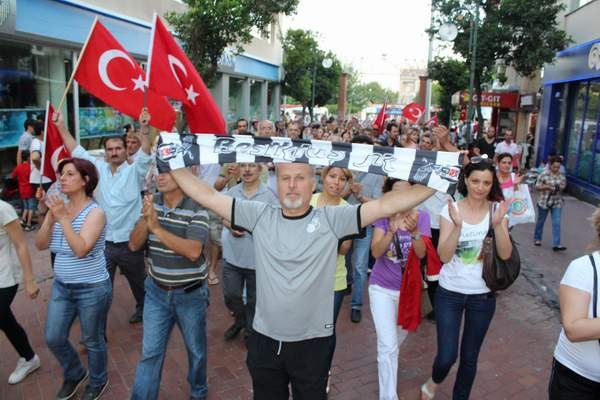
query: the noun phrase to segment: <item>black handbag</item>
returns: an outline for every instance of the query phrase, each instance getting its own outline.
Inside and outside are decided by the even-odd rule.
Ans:
[[[480,256],[483,265],[482,272],[482,277],[485,282],[487,287],[493,292],[506,289],[515,282],[520,272],[521,266],[520,256],[516,246],[513,240],[509,235],[512,245],[512,251],[510,257],[506,260],[502,260],[497,254],[494,231],[492,224],[493,207],[490,204],[489,217],[489,229],[484,239]]]

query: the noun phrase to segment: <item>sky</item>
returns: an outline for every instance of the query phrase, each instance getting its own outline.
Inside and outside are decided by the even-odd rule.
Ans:
[[[342,64],[350,64],[359,71],[362,82],[378,81],[383,87],[398,91],[400,81],[399,70],[404,67],[426,67],[428,48],[428,38],[425,32],[429,25],[430,17],[430,0],[300,0],[296,15],[287,17],[283,25],[284,31],[290,28],[311,30],[317,34],[320,48],[325,51],[330,50],[341,60]]]

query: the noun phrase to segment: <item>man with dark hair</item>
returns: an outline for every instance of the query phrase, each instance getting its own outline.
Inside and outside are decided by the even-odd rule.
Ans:
[[[150,142],[148,136],[150,115],[144,108],[140,115],[140,131],[141,151],[132,164],[127,163],[127,150],[125,140],[123,136],[110,137],[104,142],[105,160],[100,160],[90,154],[76,143],[61,119],[53,117],[65,146],[69,150],[73,157],[83,158],[92,162],[98,170],[100,178],[97,190],[96,199],[106,214],[107,225],[105,253],[108,271],[113,282],[117,265],[126,277],[136,301],[136,310],[130,319],[129,323],[138,323],[142,321],[143,314],[145,267],[143,251],[139,250],[134,252],[128,249],[129,236],[134,227],[140,214],[142,203],[140,195],[144,185],[145,177],[152,161],[150,154]]]
[[[179,326],[188,355],[190,394],[191,399],[204,399],[207,394],[207,357],[206,312],[208,304],[207,267],[202,251],[208,237],[208,215],[204,208],[184,194],[169,172],[157,175],[156,184],[159,192],[156,196],[146,195],[141,216],[130,236],[129,248],[133,253],[148,247],[149,263],[148,276],[145,282],[146,293],[145,298],[142,352],[137,368],[131,398],[135,400],[150,400],[158,397],[163,364],[170,335],[175,324]]]
[[[474,149],[474,153],[478,155],[486,154],[489,159],[493,159],[495,155],[496,143],[496,130],[494,126],[489,126],[486,131],[485,135],[477,140]]]
[[[23,160],[22,159],[21,155],[23,151],[29,151],[31,142],[33,138],[34,121],[30,119],[26,119],[24,123],[24,132],[20,137],[18,143],[18,148],[16,157],[16,161],[17,165],[21,164]]]
[[[236,128],[235,133],[239,135],[250,135],[250,133],[248,130],[248,122],[247,120],[243,118],[239,118],[236,122]]]
[[[394,122],[392,122],[387,124],[386,128],[386,132],[380,136],[379,136],[378,140],[385,146],[394,147],[400,147],[399,132],[400,134],[399,126]]]
[[[41,186],[44,190],[48,189],[52,183],[52,180],[45,176],[41,176],[41,162],[44,150],[43,139],[43,130],[44,126],[42,122],[36,120],[33,124],[33,138],[31,141],[29,150],[30,152],[30,163],[31,165],[30,182],[35,187]]]

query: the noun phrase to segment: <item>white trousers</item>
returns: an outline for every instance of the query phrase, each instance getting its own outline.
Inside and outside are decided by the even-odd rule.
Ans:
[[[368,290],[369,294],[371,314],[374,322],[377,336],[377,355],[379,387],[379,400],[398,400],[397,391],[397,375],[398,367],[399,347],[407,337],[408,332],[397,325],[398,309],[400,291],[387,289],[376,285],[369,285]]]

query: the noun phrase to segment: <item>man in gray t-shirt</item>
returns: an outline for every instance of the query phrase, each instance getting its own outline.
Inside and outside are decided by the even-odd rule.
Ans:
[[[234,228],[247,230],[253,234],[256,263],[257,302],[253,330],[247,342],[248,349],[247,364],[253,379],[254,400],[288,400],[290,382],[293,397],[320,400],[326,398],[326,386],[329,364],[329,338],[333,332],[333,292],[338,240],[358,233],[360,229],[377,220],[414,207],[433,194],[435,190],[416,184],[404,192],[390,191],[380,198],[361,205],[314,208],[310,207],[310,199],[316,185],[314,168],[306,164],[282,164],[276,166],[277,192],[281,207],[258,202],[235,199],[219,192],[184,169],[172,171],[172,176],[190,197],[229,221]]]

